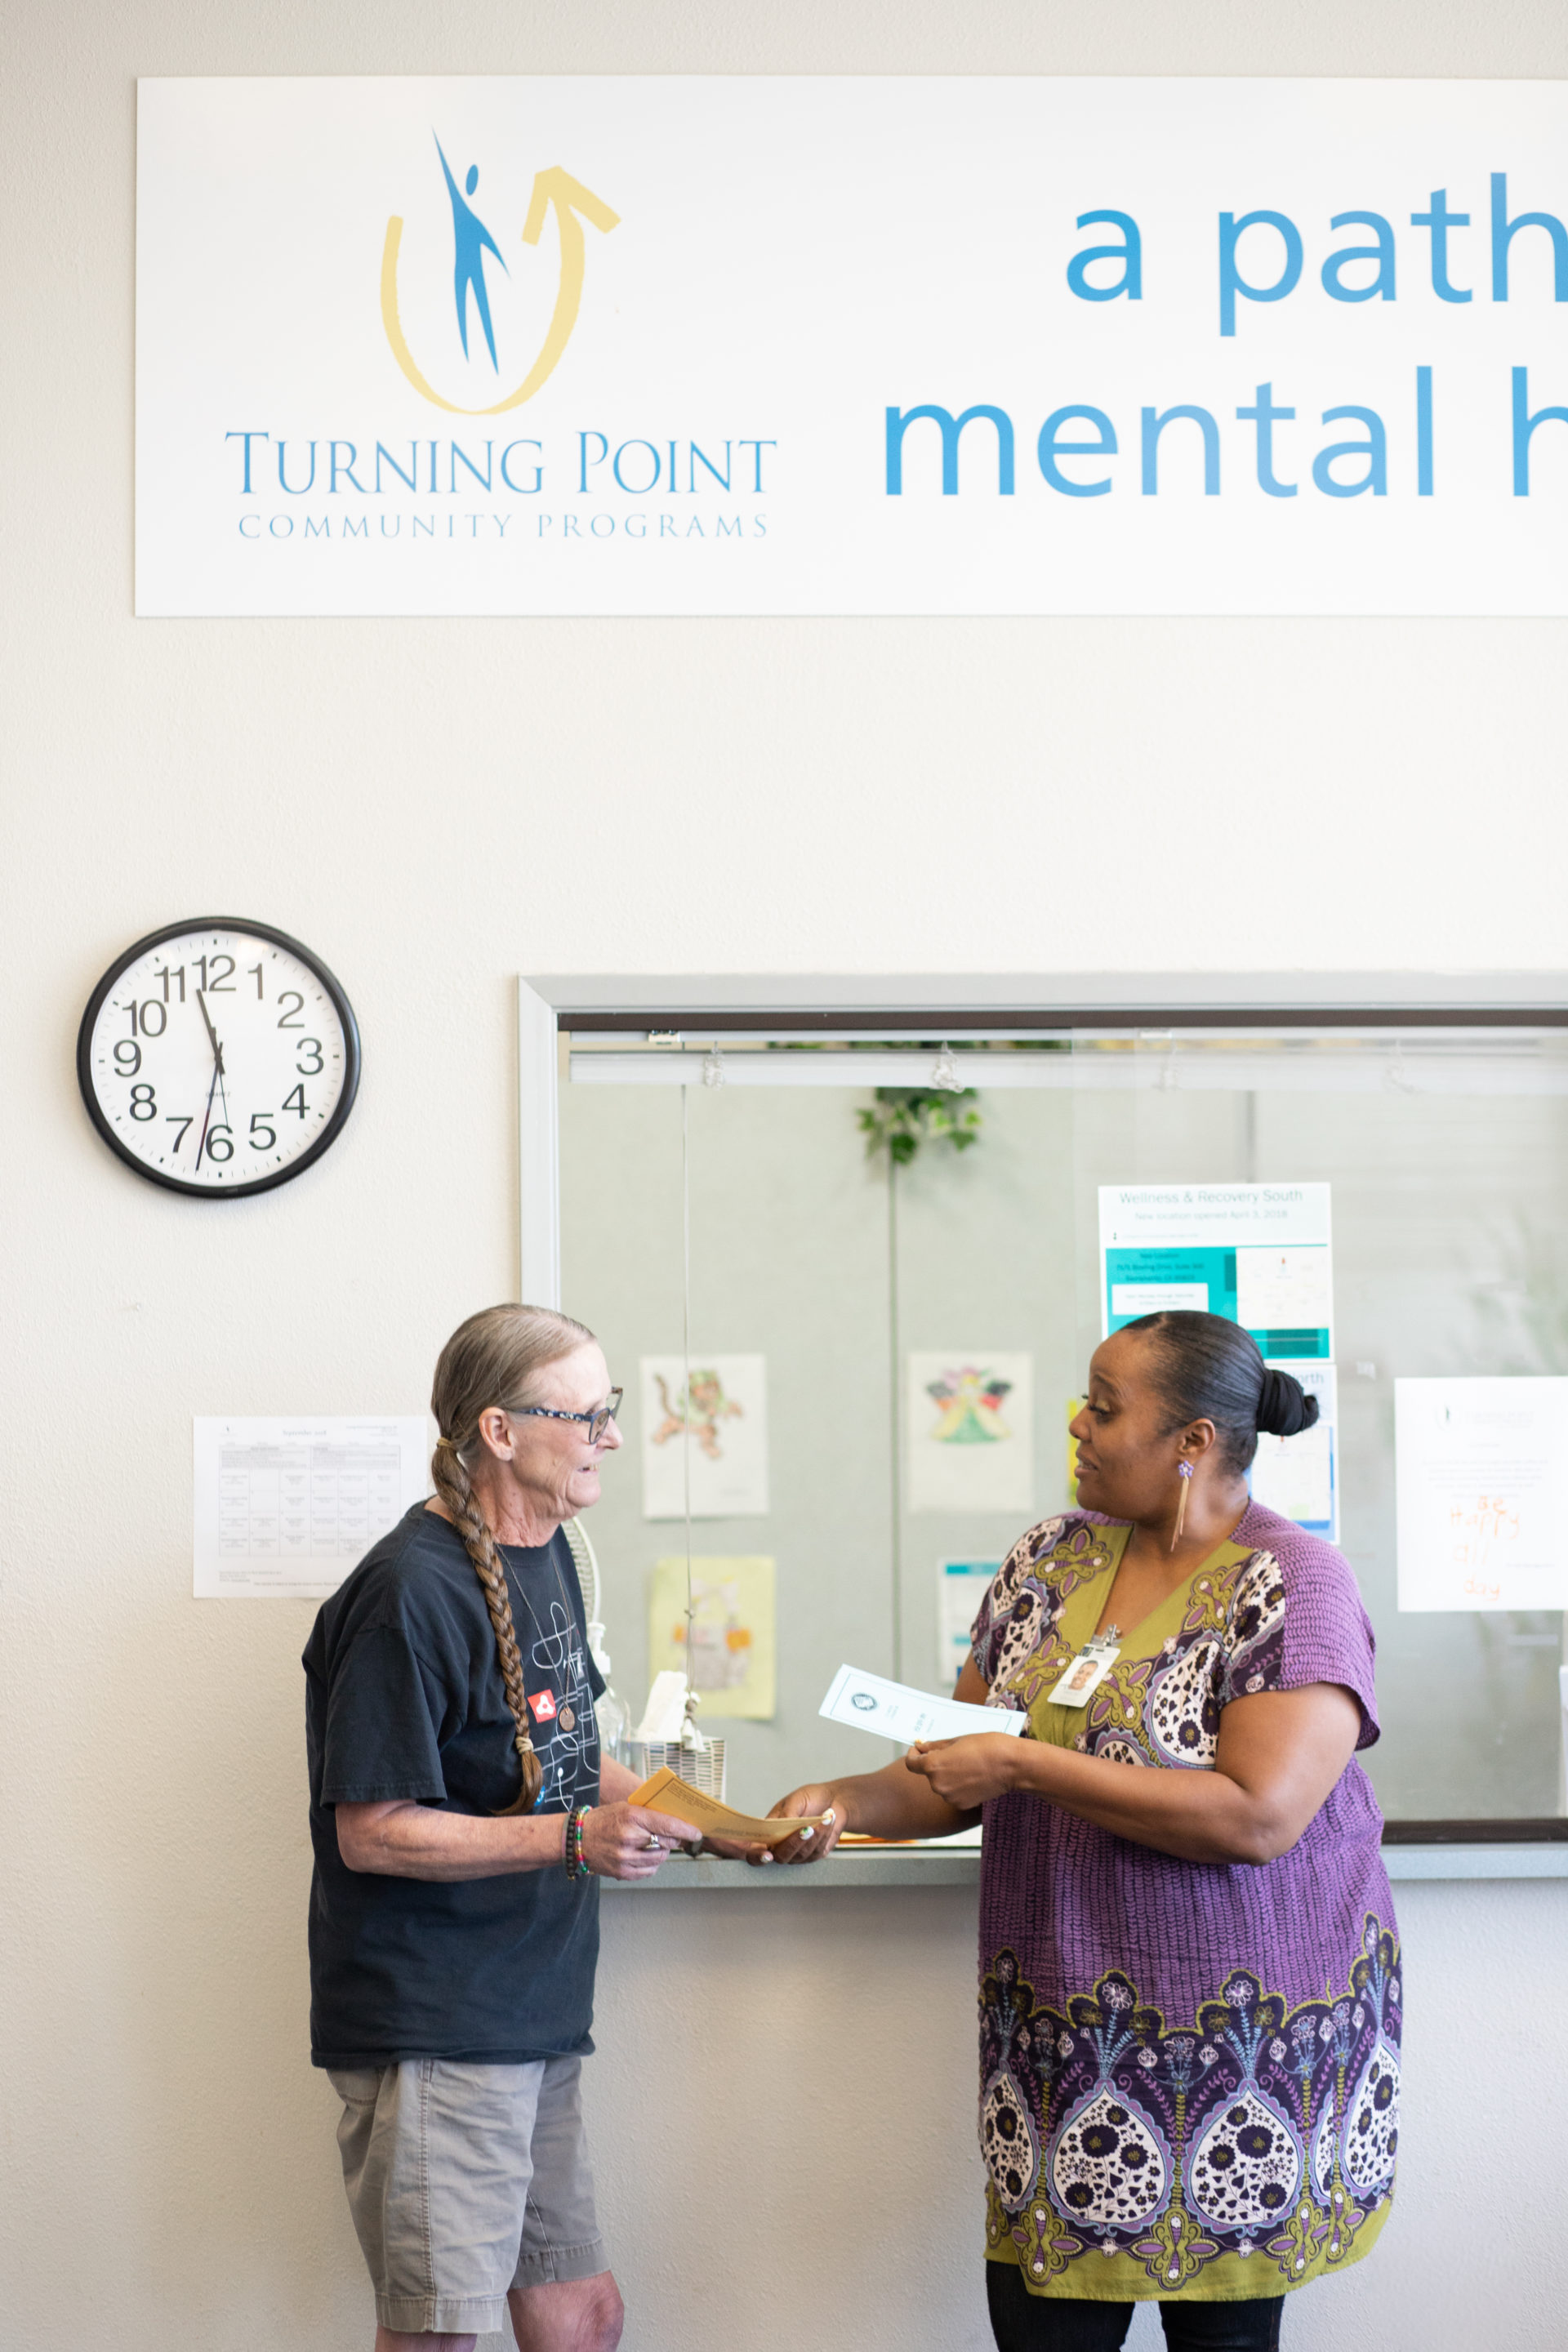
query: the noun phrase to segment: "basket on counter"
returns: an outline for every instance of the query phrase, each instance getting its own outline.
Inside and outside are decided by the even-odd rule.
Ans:
[[[721,1803],[725,1799],[725,1739],[708,1737],[700,1749],[678,1740],[650,1741],[631,1739],[622,1743],[621,1758],[641,1780],[666,1768],[679,1779]]]

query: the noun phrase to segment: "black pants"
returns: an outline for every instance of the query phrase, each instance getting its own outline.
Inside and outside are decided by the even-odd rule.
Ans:
[[[1029,2294],[1015,2264],[989,2262],[985,2264],[990,2320],[998,2352],[1118,2352],[1131,2326],[1133,2304]],[[1277,2352],[1284,2297],[1219,2302],[1178,2299],[1162,2302],[1161,2314],[1168,2352]]]

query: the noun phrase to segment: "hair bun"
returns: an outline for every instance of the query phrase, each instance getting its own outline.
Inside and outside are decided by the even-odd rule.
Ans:
[[[1319,1418],[1318,1398],[1306,1392],[1300,1382],[1289,1374],[1266,1365],[1259,1395],[1257,1425],[1260,1432],[1289,1438],[1315,1424]]]

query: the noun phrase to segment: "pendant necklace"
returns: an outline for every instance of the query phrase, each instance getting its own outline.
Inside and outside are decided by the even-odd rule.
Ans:
[[[498,1549],[501,1550],[503,1566],[510,1587],[513,1584],[527,1611],[540,1643],[545,1642],[543,1629],[520,1572],[512,1569],[498,1538]],[[560,1561],[554,1548],[556,1538],[552,1535],[548,1547],[554,1569],[557,1589],[566,1624],[574,1637],[576,1630],[563,1579]],[[577,1726],[576,1709],[564,1699],[558,1708],[555,1720],[563,1731],[570,1734]]]

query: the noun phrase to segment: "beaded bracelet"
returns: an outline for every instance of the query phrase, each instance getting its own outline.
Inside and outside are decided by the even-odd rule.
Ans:
[[[591,1874],[584,1853],[584,1825],[592,1807],[584,1804],[569,1813],[564,1832],[563,1862],[565,1874],[569,1879],[579,1879]]]

